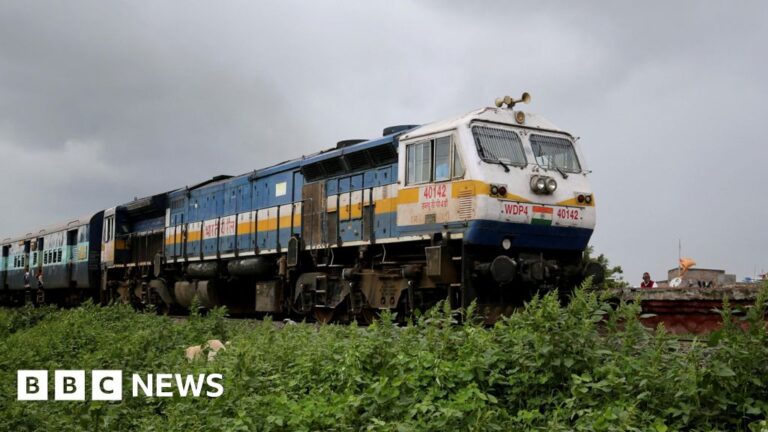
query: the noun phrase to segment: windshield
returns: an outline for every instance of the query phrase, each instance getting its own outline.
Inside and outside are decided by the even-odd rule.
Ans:
[[[550,169],[555,169],[567,172],[576,173],[582,171],[572,143],[570,140],[564,138],[532,134],[530,138],[531,147],[536,160],[539,166]]]
[[[521,166],[526,165],[526,161],[521,140],[518,134],[510,130],[494,128],[482,126],[473,126],[472,131],[478,152],[480,156],[484,161],[494,163],[500,162],[512,165]]]

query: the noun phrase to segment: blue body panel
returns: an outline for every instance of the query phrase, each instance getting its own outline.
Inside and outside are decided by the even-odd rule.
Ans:
[[[88,267],[88,261],[79,261],[72,263],[72,280],[76,288],[89,288]]]
[[[44,285],[46,289],[50,289],[69,288],[69,278],[68,263],[59,263],[50,265],[44,266]]]
[[[268,230],[264,231],[259,231],[257,234],[257,248],[262,250],[266,250],[273,249],[277,248],[277,237],[276,230]]]
[[[252,232],[247,234],[242,234],[237,236],[237,251],[250,251],[255,249],[256,245],[256,237]]]
[[[201,252],[201,241],[191,241],[186,243],[186,258],[195,258],[200,256]]]
[[[135,223],[131,230],[134,232],[146,232],[160,230],[164,229],[165,222],[164,217],[159,217],[157,218],[141,220]]]
[[[396,221],[397,212],[389,212],[376,215],[374,226],[374,234],[377,239],[391,237],[395,237],[398,235]]]
[[[203,248],[202,252],[204,256],[209,256],[216,255],[217,251],[217,240],[215,239],[207,239],[202,241],[203,247]]]
[[[503,238],[511,238],[513,248],[553,250],[566,250],[579,251],[584,250],[587,246],[593,230],[582,228],[534,225],[485,220],[475,220],[468,223],[464,238],[465,243],[474,245],[495,246],[500,246]]]
[[[24,289],[24,276],[25,270],[16,268],[7,270],[6,277],[6,282],[10,290],[19,290]]]
[[[302,172],[303,167],[336,158],[359,155],[363,152],[374,151],[388,145],[396,155],[396,134],[391,134],[383,137],[346,147],[334,149],[299,159],[289,161],[235,177],[219,177],[192,187],[173,191],[168,194],[169,212],[168,227],[177,227],[252,211],[269,209],[272,218],[280,206],[302,203],[302,188],[305,182]],[[220,236],[215,239],[188,241],[184,245],[167,241],[164,247],[166,256],[191,258],[264,250],[283,249],[292,235],[301,234],[303,228],[292,223],[269,230],[263,230],[235,236]],[[365,164],[360,166],[347,166],[346,170],[333,178],[325,177],[327,194],[360,190],[395,183],[397,168],[396,162],[367,168]],[[363,221],[359,217],[336,230],[343,239],[362,240]],[[394,213],[381,215],[380,220],[374,223],[374,237],[390,237],[393,233]],[[278,213],[276,218],[285,220],[287,215]]]

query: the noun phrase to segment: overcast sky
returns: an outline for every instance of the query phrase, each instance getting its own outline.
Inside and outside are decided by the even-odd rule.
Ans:
[[[539,113],[580,137],[596,196],[598,221],[592,245],[626,270],[626,279],[636,284],[645,269],[659,280],[677,263],[679,238],[685,255],[695,259],[700,267],[723,268],[742,277],[768,269],[768,197],[766,193],[768,65],[766,57],[768,2],[546,2],[369,2],[303,1],[256,2],[140,1],[3,1],[0,5],[0,174],[2,181],[0,237],[6,237],[143,196],[188,185],[220,173],[238,174],[332,146],[340,139],[376,137],[386,125],[427,123],[491,104],[495,97],[529,90],[534,101],[524,109]]]

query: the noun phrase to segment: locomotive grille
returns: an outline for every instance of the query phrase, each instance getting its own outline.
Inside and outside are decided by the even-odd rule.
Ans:
[[[364,169],[370,167],[370,163],[366,151],[359,151],[357,152],[350,153],[344,156],[350,169],[355,170]]]
[[[325,174],[329,176],[345,172],[345,168],[342,163],[340,158],[332,158],[330,159],[324,160],[320,162],[322,167],[325,172]]]
[[[473,216],[473,206],[472,199],[474,195],[474,190],[467,188],[469,189],[460,190],[457,195],[458,197],[458,212],[460,219],[465,220],[471,219]]]
[[[370,149],[369,153],[375,164],[379,165],[393,162],[397,160],[397,154],[395,148],[391,145],[382,145]]]

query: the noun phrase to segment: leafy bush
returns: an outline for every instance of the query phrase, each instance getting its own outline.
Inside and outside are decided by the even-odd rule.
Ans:
[[[747,328],[729,324],[706,340],[681,343],[660,329],[649,333],[638,321],[638,306],[622,303],[615,309],[584,285],[564,307],[555,293],[532,300],[524,310],[486,329],[470,309],[457,325],[457,312],[440,305],[406,327],[396,326],[393,315],[385,314],[371,327],[299,324],[280,327],[271,322],[226,320],[223,309],[181,320],[134,311],[124,306],[99,307],[89,304],[73,310],[25,309],[0,311],[0,402],[1,428],[9,430],[171,430],[358,431],[532,430],[551,431],[580,430],[590,431],[765,430],[768,401],[768,339],[763,319],[766,292],[747,315]],[[123,402],[16,402],[15,371],[19,369],[122,369],[125,376],[134,373],[223,373],[225,393],[220,398],[131,398],[129,382],[124,383]],[[187,346],[200,344],[213,337],[231,342],[213,361],[186,361],[183,351]],[[722,313],[728,324],[731,319],[727,306]]]

